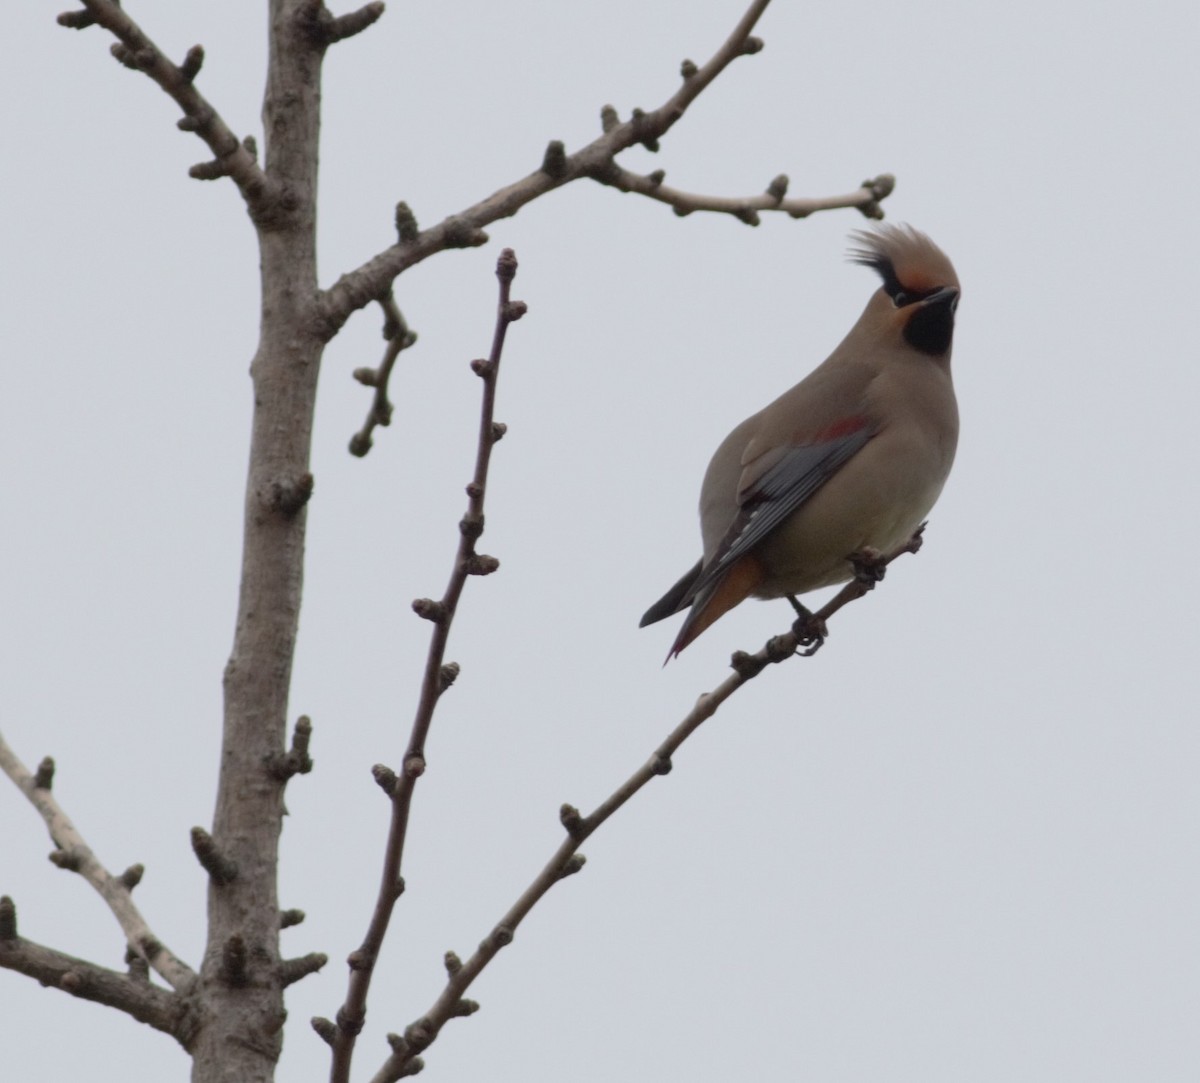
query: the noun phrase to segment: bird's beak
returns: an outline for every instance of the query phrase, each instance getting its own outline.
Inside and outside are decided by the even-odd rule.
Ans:
[[[948,305],[951,311],[955,311],[960,295],[959,288],[946,286],[919,301],[922,307],[929,307],[937,305]]]

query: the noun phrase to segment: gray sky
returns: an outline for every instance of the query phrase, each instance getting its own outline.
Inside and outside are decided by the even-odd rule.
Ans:
[[[899,178],[887,215],[927,231],[953,258],[964,286],[954,364],[964,426],[958,461],[919,556],[899,563],[876,594],[839,615],[825,651],[766,672],[701,729],[660,779],[585,846],[588,867],[549,895],[473,990],[483,1010],[449,1026],[426,1058],[428,1079],[952,1081],[1194,1081],[1200,1071],[1200,968],[1196,692],[1196,274],[1195,5],[1178,3],[799,4],[778,0],[759,25],[767,49],[732,66],[662,145],[623,160],[690,190],[746,195],[786,171],[795,195],[837,194],[884,170]],[[396,419],[364,462],[344,451],[369,402],[350,370],[379,360],[379,315],[360,313],[327,352],[317,422],[306,591],[291,713],[314,717],[316,772],[290,786],[281,897],[309,920],[284,934],[287,953],[329,952],[327,971],[293,988],[281,1080],[324,1079],[329,1061],[306,1019],[335,1012],[374,897],[386,810],[368,769],[403,752],[428,631],[408,603],[444,588],[472,462],[479,387],[465,363],[488,349],[499,246],[515,247],[529,316],[510,333],[497,408],[510,433],[495,455],[484,546],[503,569],[469,584],[449,650],[464,672],[439,712],[406,857],[407,882],[355,1062],[362,1080],[441,989],[443,951],[470,952],[558,844],[560,802],[591,808],[640,763],[740,648],[752,650],[790,623],[786,603],[746,603],[661,670],[673,625],[637,631],[637,617],[699,554],[695,501],[704,465],[726,431],[820,362],[850,326],[877,283],[843,258],[856,211],[746,226],[577,183],[493,227],[488,248],[443,254],[402,277],[396,296],[421,342],[399,365]],[[233,186],[187,180],[204,147],[174,129],[175,107],[152,84],[113,63],[105,34],[58,29],[58,5],[20,4],[7,13],[8,152],[0,158],[4,363],[0,370],[0,453],[5,461],[0,726],[27,763],[58,757],[57,793],[110,868],[146,862],[138,903],[174,952],[196,963],[203,941],[204,884],[186,833],[212,816],[222,668],[232,638],[257,302],[254,238]],[[413,1],[331,53],[326,67],[320,254],[324,284],[389,243],[398,198],[428,225],[534,169],[551,137],[574,148],[595,136],[600,105],[654,107],[673,91],[681,58],[705,59],[741,16],[743,0],[547,4]],[[6,1079],[184,1079],[187,1057],[152,1030],[3,971],[0,998]],[[15,896],[24,935],[120,967],[122,938],[98,898],[45,860],[49,840],[29,806],[0,785],[0,891]],[[199,84],[236,132],[257,134],[265,23],[261,4],[131,1],[128,8],[173,56],[200,41],[209,55]]]

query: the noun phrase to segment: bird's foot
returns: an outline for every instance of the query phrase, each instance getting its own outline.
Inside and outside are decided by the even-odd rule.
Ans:
[[[890,561],[891,557],[874,548],[865,547],[848,556],[854,571],[854,579],[869,590],[884,578],[887,565]]]
[[[866,547],[848,556],[853,568],[855,581],[863,586],[866,590],[870,590],[883,579],[888,565],[904,554],[918,552],[923,544],[923,535],[928,522],[922,522],[906,542],[886,554],[872,547]]]
[[[825,621],[809,610],[793,596],[787,597],[797,614],[797,619],[793,624],[791,630],[797,641],[796,653],[805,657],[812,657],[823,645],[828,633]]]

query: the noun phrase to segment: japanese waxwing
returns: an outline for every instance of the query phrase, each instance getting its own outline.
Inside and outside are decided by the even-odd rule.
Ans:
[[[801,382],[736,427],[720,445],[708,466],[699,498],[704,557],[643,615],[641,627],[689,609],[667,658],[674,657],[721,616],[749,596],[772,599],[794,596],[851,579],[855,569],[849,557],[866,549],[887,553],[908,541],[938,499],[954,460],[959,424],[950,366],[955,313],[961,289],[950,259],[926,236],[910,227],[885,225],[876,231],[856,233],[850,260],[873,268],[883,280],[855,325],[834,352]]]

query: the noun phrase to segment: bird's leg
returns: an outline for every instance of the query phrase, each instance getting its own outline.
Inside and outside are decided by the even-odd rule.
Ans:
[[[787,598],[797,614],[797,619],[792,626],[792,632],[796,637],[798,645],[797,653],[808,658],[816,653],[824,643],[827,633],[825,621],[816,616],[793,595],[788,595]]]

